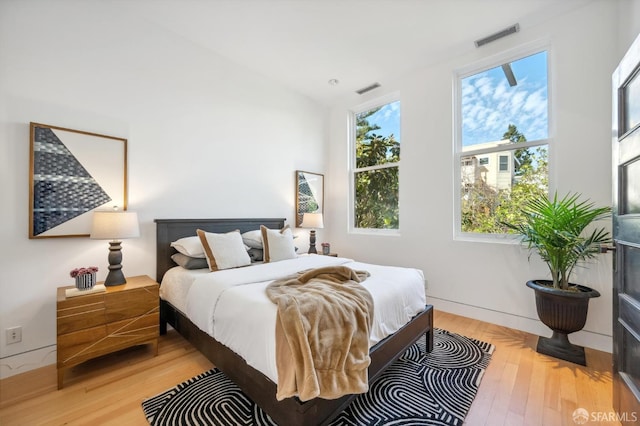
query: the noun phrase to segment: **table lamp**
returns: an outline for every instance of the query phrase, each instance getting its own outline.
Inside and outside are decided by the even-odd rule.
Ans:
[[[304,213],[303,216],[302,222],[299,227],[306,228],[312,228],[310,232],[310,245],[308,253],[313,253],[317,254],[316,245],[315,247],[316,239],[316,229],[323,229],[323,213]]]
[[[108,258],[109,264],[109,271],[104,284],[106,286],[115,286],[125,284],[126,280],[122,271],[122,263],[121,239],[134,238],[139,236],[139,229],[137,213],[114,209],[111,211],[94,211],[90,238],[95,239],[105,239],[110,240],[109,254]]]

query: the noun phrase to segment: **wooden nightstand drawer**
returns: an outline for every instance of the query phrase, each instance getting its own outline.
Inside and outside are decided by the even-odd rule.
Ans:
[[[108,323],[147,314],[159,310],[159,289],[157,285],[154,287],[144,288],[140,288],[124,292],[107,293],[105,298],[106,316],[106,320]]]
[[[105,324],[105,313],[104,303],[101,302],[81,307],[58,310],[57,325],[57,335],[64,334]]]
[[[103,292],[67,298],[65,290],[71,286],[58,288],[57,299],[57,344],[58,388],[63,388],[63,376],[65,370],[90,359],[132,346],[143,344],[152,344],[157,355],[157,341],[159,334],[159,285],[147,276],[128,277],[125,285],[109,287]]]
[[[155,312],[132,320],[125,320],[111,323],[106,326],[108,339],[116,339],[125,342],[132,342],[136,340],[150,340],[159,336],[159,312]]]
[[[66,298],[65,293],[66,288],[71,287],[60,287],[57,292],[57,333],[58,335],[89,328],[104,324],[105,320],[104,311],[105,311],[104,298],[104,294],[92,294],[80,297]]]
[[[63,366],[67,364],[74,365],[100,355],[95,353],[100,351],[99,342],[103,342],[107,335],[106,326],[102,326],[90,328],[58,336],[57,345],[57,357],[58,367]]]
[[[104,302],[104,293],[95,293],[79,297],[66,298],[65,291],[68,288],[72,288],[72,285],[67,287],[59,287],[57,294],[57,305],[58,311],[81,311],[84,309],[91,309],[90,307],[95,304]]]

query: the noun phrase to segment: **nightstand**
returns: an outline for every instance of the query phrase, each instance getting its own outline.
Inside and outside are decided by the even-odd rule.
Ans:
[[[107,287],[105,292],[70,297],[66,297],[65,289],[75,288],[71,285],[57,288],[57,353],[58,389],[62,389],[65,370],[93,358],[114,352],[128,347],[145,344],[153,344],[153,352],[156,356],[159,332],[159,284],[148,276],[126,277],[127,283],[123,285]]]

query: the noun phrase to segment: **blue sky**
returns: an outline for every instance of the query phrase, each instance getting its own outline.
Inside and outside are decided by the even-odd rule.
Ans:
[[[400,126],[400,101],[396,101],[385,105],[377,112],[368,118],[369,123],[376,124],[382,128],[373,132],[374,133],[383,136],[388,136],[393,133],[396,141],[401,141]]]
[[[520,132],[530,141],[548,138],[548,124],[547,55],[545,51],[513,62],[511,66],[517,82],[516,86],[510,87],[503,71],[499,66],[463,79],[462,84],[462,111],[463,123],[462,136],[463,146],[500,140],[510,124],[515,124]]]
[[[530,141],[548,138],[547,52],[541,52],[510,63],[518,85],[510,87],[501,66],[467,77],[462,82],[463,146],[500,140],[510,124],[515,124],[520,132]],[[384,136],[394,133],[397,141],[401,141],[400,126],[400,101],[385,105],[367,120],[382,127],[374,133]]]

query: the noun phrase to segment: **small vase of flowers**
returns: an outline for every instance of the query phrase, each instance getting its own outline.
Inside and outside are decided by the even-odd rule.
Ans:
[[[75,279],[75,285],[78,290],[87,290],[93,288],[96,282],[96,272],[98,271],[98,267],[92,266],[90,267],[76,268],[70,271],[70,276]]]

